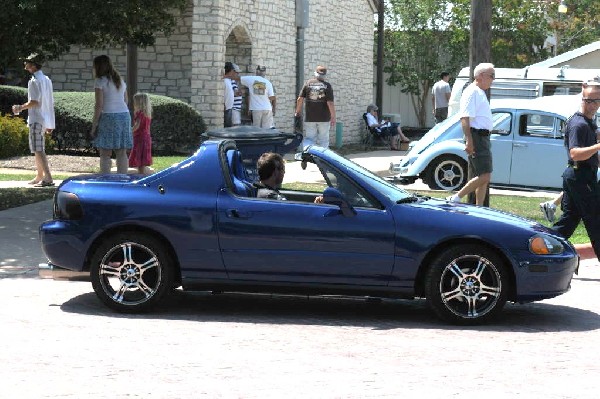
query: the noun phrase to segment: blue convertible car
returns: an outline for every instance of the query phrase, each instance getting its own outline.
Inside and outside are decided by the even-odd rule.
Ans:
[[[287,201],[257,198],[248,179],[240,151],[233,140],[207,140],[189,159],[151,176],[107,175],[78,176],[62,183],[55,196],[53,218],[40,226],[42,246],[50,262],[43,274],[83,272],[90,276],[94,290],[102,302],[116,311],[136,312],[150,309],[176,288],[192,290],[346,295],[397,298],[425,298],[437,315],[451,323],[472,324],[488,321],[499,313],[507,301],[524,303],[557,296],[567,291],[578,264],[578,256],[570,243],[538,223],[492,209],[448,202],[414,195],[389,183],[332,151],[308,146],[301,155],[301,163],[322,175],[322,185],[295,185],[283,192]],[[323,195],[325,203],[313,204],[315,195]]]

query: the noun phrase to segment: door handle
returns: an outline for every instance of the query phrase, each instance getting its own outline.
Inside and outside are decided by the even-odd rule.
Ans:
[[[513,143],[513,147],[523,148],[528,146],[527,144],[519,143]]]
[[[226,213],[227,217],[231,218],[240,219],[246,219],[250,218],[251,214],[247,212],[240,211],[236,209],[230,209],[226,211]]]

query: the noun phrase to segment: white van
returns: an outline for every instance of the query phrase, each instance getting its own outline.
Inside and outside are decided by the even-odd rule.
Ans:
[[[571,94],[580,94],[582,82],[591,79],[599,74],[600,70],[594,69],[572,69],[565,66],[560,68],[526,67],[521,69],[513,68],[495,68],[495,79],[491,87],[491,99],[512,98],[534,98],[543,96]],[[470,81],[469,77],[470,69],[466,67],[461,70],[454,83],[449,102],[449,117],[459,111],[460,99],[463,90]]]

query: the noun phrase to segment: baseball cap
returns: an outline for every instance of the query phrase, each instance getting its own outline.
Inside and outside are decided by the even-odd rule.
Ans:
[[[33,53],[23,59],[24,62],[28,62],[34,64],[38,66],[40,66],[42,65],[44,61],[44,57],[41,55],[37,53]]]

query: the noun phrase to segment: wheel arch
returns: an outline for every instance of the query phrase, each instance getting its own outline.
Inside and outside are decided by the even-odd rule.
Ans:
[[[134,225],[118,225],[108,229],[95,238],[87,251],[84,262],[84,271],[90,271],[91,263],[91,259],[101,242],[107,237],[113,234],[118,233],[130,232],[135,233],[144,233],[160,240],[164,244],[175,267],[174,274],[174,280],[176,285],[180,285],[182,281],[180,263],[177,254],[170,240],[163,234],[153,229],[146,226]]]
[[[415,283],[414,291],[417,297],[425,297],[425,288],[424,290],[425,277],[430,266],[433,261],[440,252],[448,248],[456,245],[475,244],[482,246],[498,255],[506,265],[509,276],[510,286],[508,292],[508,300],[510,301],[514,299],[516,294],[516,278],[515,271],[509,258],[505,253],[496,247],[485,241],[474,237],[456,237],[439,243],[429,250],[421,262],[415,279]]]

